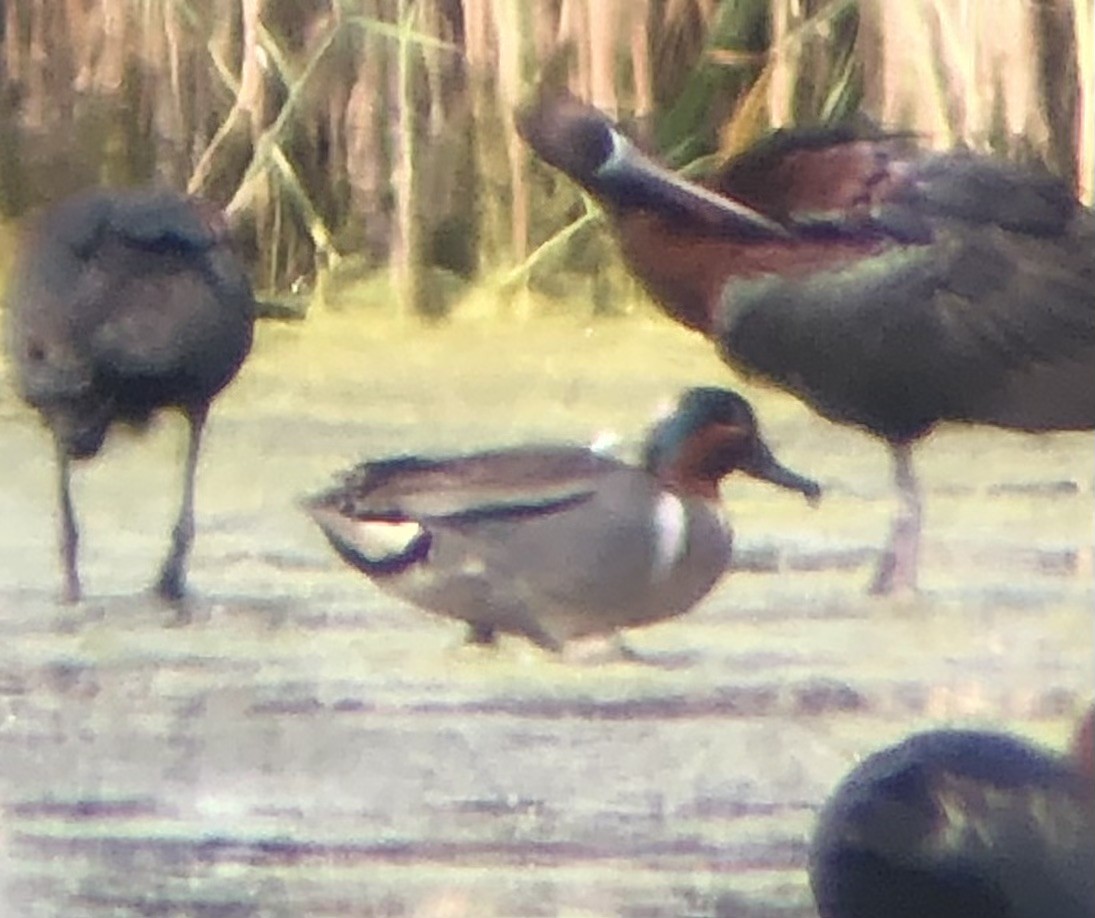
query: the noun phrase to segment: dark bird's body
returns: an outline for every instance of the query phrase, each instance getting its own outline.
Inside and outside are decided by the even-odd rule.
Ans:
[[[95,456],[114,422],[142,427],[162,408],[178,409],[188,420],[190,435],[182,501],[171,548],[156,588],[165,598],[178,599],[184,592],[185,564],[193,533],[193,483],[202,429],[211,400],[232,380],[251,346],[254,306],[250,286],[240,264],[227,245],[218,215],[205,204],[165,190],[137,189],[122,191],[94,190],[71,197],[47,210],[29,231],[13,271],[7,309],[7,343],[20,396],[38,412],[54,436],[59,468],[62,561],[65,572],[65,597],[72,602],[81,596],[76,556],[77,532],[69,489],[70,461]]]
[[[308,508],[340,556],[384,589],[427,610],[469,623],[473,641],[489,644],[499,631],[521,635],[547,650],[560,651],[569,640],[647,624],[684,613],[707,594],[728,567],[732,542],[718,507],[717,482],[734,468],[816,498],[817,486],[779,466],[758,436],[751,410],[743,400],[722,390],[700,389],[686,393],[677,412],[650,433],[643,467],[632,466],[579,446],[534,446],[437,459],[403,458],[363,464],[347,474],[340,485],[309,500]]]
[[[910,455],[910,446],[942,422],[981,423],[1030,432],[1095,429],[1095,214],[1080,205],[1064,182],[986,156],[918,151],[907,138],[840,128],[777,133],[731,162],[705,188],[678,178],[638,153],[601,113],[568,96],[543,97],[519,116],[521,131],[536,152],[591,192],[607,210],[630,268],[669,316],[715,340],[723,358],[740,372],[789,390],[831,421],[858,426],[886,440],[894,454],[903,507],[874,584],[877,591],[915,585],[920,506]]]
[[[1089,714],[1070,759],[1053,755],[1006,734],[947,729],[917,735],[870,756],[846,777],[820,814],[810,853],[810,880],[821,918],[1090,918],[1095,912],[1095,774],[1091,772],[1092,738]]]

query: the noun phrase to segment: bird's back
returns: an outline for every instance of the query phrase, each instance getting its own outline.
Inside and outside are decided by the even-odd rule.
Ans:
[[[1084,918],[1095,905],[1095,874],[1090,869],[1095,853],[1095,820],[1092,792],[1073,766],[1007,735],[959,731],[940,731],[918,735],[868,758],[841,784],[820,816],[811,854],[811,881],[822,918],[863,918],[883,914],[897,918],[931,915],[940,918],[1032,918],[1052,914],[1060,918]]]
[[[790,389],[833,420],[850,421],[896,440],[917,437],[941,420],[978,422],[1031,431],[1095,428],[1095,215],[1076,201],[1067,185],[1056,178],[981,155],[919,153],[912,157],[866,156],[859,141],[859,157],[876,171],[864,169],[861,202],[830,213],[794,209],[786,216],[806,247],[847,249],[850,240],[877,245],[854,258],[792,274],[778,271],[728,278],[720,298],[714,332],[728,361]],[[755,167],[735,180],[761,204]],[[795,171],[777,158],[771,175]],[[810,149],[793,155],[806,159],[826,153]]]
[[[109,388],[123,418],[128,403],[137,416],[159,406],[207,402],[232,378],[250,348],[254,313],[250,284],[211,213],[198,202],[164,190],[109,191],[96,189],[63,201],[44,213],[27,235],[15,267],[8,301],[8,342],[21,392],[34,407],[47,407],[72,399],[84,399],[92,390]]]

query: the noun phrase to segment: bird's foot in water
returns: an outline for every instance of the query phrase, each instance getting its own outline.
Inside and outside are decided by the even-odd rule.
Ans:
[[[165,575],[158,580],[154,588],[157,595],[164,600],[171,603],[178,602],[185,598],[186,592],[184,584],[180,578]]]
[[[893,596],[912,595],[918,593],[917,578],[917,567],[914,556],[911,563],[907,555],[903,555],[895,546],[888,546],[879,559],[869,591],[870,595],[881,596]]]
[[[72,576],[66,578],[65,584],[59,597],[61,602],[66,605],[74,605],[80,603],[82,599],[82,592],[81,585],[78,578]]]
[[[192,605],[188,600],[188,595],[185,585],[185,575],[177,568],[173,566],[165,566],[153,589],[157,597],[173,609],[175,617],[169,625],[174,626],[184,626],[193,623],[193,612]]]

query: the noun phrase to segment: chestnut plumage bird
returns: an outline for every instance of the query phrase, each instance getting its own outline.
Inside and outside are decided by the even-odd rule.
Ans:
[[[909,137],[843,127],[778,131],[729,163],[704,186],[679,178],[639,152],[604,114],[567,94],[544,91],[518,114],[519,131],[538,155],[586,189],[607,211],[628,266],[669,316],[713,339],[725,361],[746,375],[784,388],[832,421],[858,426],[886,441],[892,453],[900,506],[871,588],[879,593],[916,588],[921,501],[910,448],[942,421],[980,423],[1024,431],[1086,430],[1095,427],[1095,214],[1081,205],[1065,183],[1049,175],[969,152],[934,153],[918,149]]]
[[[82,596],[77,560],[78,531],[70,491],[71,462],[96,456],[110,427],[117,422],[141,428],[161,409],[176,409],[186,417],[189,433],[181,502],[169,549],[155,589],[171,601],[184,596],[187,556],[192,543],[194,482],[202,431],[211,401],[235,376],[251,345],[255,307],[244,269],[230,249],[220,214],[205,202],[162,189],[144,188],[127,190],[91,189],[48,208],[27,232],[14,268],[7,300],[6,341],[19,395],[38,412],[53,436],[57,461],[64,599],[75,602]]]
[[[698,388],[684,392],[675,411],[649,432],[642,466],[634,466],[579,446],[527,446],[438,459],[405,457],[362,464],[344,475],[340,484],[309,499],[305,505],[341,558],[385,590],[426,610],[467,622],[472,642],[491,643],[500,631],[519,635],[556,653],[570,640],[652,623],[686,612],[711,590],[729,564],[732,541],[719,507],[718,481],[735,470],[817,499],[817,485],[780,465],[759,435],[752,410],[744,399],[724,389]]]
[[[810,882],[821,918],[1090,918],[1095,912],[1095,774],[1092,770],[1092,711],[1083,720],[1069,757],[1057,756],[1010,735],[969,730],[941,730],[922,733],[868,757],[845,778],[820,813],[810,852]]]

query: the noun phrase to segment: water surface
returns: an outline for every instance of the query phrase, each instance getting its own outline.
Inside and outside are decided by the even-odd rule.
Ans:
[[[885,450],[867,436],[823,422],[789,397],[738,382],[697,336],[644,316],[590,324],[572,317],[466,321],[427,331],[360,312],[261,328],[255,356],[213,411],[200,472],[191,606],[180,616],[144,594],[164,553],[179,486],[183,423],[168,416],[142,441],[114,435],[101,459],[77,473],[85,602],[73,609],[58,605],[53,480],[47,437],[5,386],[0,392],[0,520],[0,786],[4,914],[32,916],[319,916],[650,918],[657,916],[811,916],[803,866],[814,813],[832,786],[862,755],[917,728],[948,724],[1004,727],[1057,746],[1092,691],[1092,438],[1085,434],[1032,437],[978,429],[940,431],[917,454],[927,505],[922,597],[901,601],[870,599],[863,592],[894,505]],[[569,664],[512,639],[493,652],[461,647],[462,629],[389,599],[337,560],[295,502],[353,461],[401,452],[439,452],[552,438],[579,441],[613,429],[628,455],[653,411],[683,385],[732,383],[754,401],[769,440],[786,463],[826,486],[822,507],[746,478],[723,489],[741,566],[692,615],[629,635],[628,642],[654,663]]]

